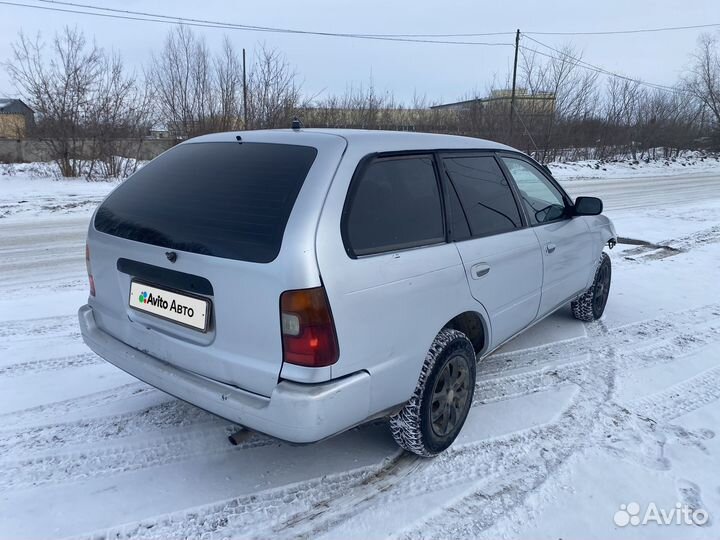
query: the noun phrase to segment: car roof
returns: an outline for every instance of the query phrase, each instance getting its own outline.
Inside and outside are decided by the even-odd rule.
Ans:
[[[368,153],[413,150],[472,149],[495,150],[516,150],[506,145],[483,139],[452,135],[410,132],[352,129],[312,128],[308,129],[303,128],[297,130],[287,129],[227,132],[205,135],[188,140],[183,144],[201,142],[236,142],[238,136],[244,142],[273,142],[285,144],[304,144],[310,146],[320,146],[327,137],[338,137],[344,139],[353,150]]]

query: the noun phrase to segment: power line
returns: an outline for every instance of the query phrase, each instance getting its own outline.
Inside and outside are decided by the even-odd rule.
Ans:
[[[548,45],[522,33],[526,38],[576,63],[579,67],[602,74],[653,88],[659,90],[676,93],[685,93],[676,88],[659,84],[653,83],[630,77],[610,71],[602,67],[594,65]],[[522,49],[557,60],[562,60],[550,54],[520,45]]]
[[[117,9],[87,4],[57,0],[34,0],[41,3],[69,6],[80,8],[131,15],[136,15],[171,20],[175,22],[179,21],[235,27],[239,29],[259,31],[303,34],[339,37],[376,39],[385,38],[462,38],[513,35],[512,31],[472,33],[432,33],[422,34],[418,33],[410,34],[338,33],[286,28],[282,28],[232,23],[185,17],[176,17],[139,11]],[[720,23],[705,23],[707,24],[680,26],[601,31],[548,32],[542,31],[535,32],[531,31],[523,34],[544,35],[608,35],[650,33],[720,27]]]
[[[655,89],[675,93],[684,93],[683,91],[674,88],[658,85],[611,72],[601,68],[596,68],[583,64],[573,57],[565,55],[569,59],[575,61],[580,68],[599,73],[605,75],[632,82]],[[547,53],[523,45],[519,45],[521,49],[555,60],[562,60],[562,59]]]
[[[34,0],[52,6],[0,0],[0,5],[5,5],[50,11],[115,19],[170,24],[184,24],[188,26],[257,32],[275,33],[398,42],[482,46],[513,46],[513,43],[497,42],[464,41],[428,38],[453,38],[508,35],[514,32],[471,33],[455,34],[377,34],[329,32],[251,25],[185,17],[178,17],[141,11],[125,10],[80,3],[57,0]],[[720,22],[701,25],[668,27],[645,29],[590,32],[522,32],[526,38],[576,63],[579,67],[605,75],[629,81],[655,89],[676,93],[683,93],[679,89],[635,79],[589,63],[539,41],[529,35],[597,35],[624,34],[692,29],[720,26]],[[550,54],[521,45],[524,50],[557,60],[562,60]]]
[[[117,10],[110,8],[105,8],[84,4],[78,4],[67,2],[57,2],[50,0],[36,0],[45,3],[69,6],[74,9],[51,6],[27,4],[18,2],[0,1],[0,4],[49,11],[93,16],[114,19],[139,21],[166,24],[176,24],[181,23],[188,26],[259,32],[308,35],[328,37],[418,43],[481,46],[512,46],[512,43],[428,39],[388,35],[358,34],[326,32],[246,25],[213,21],[178,17],[126,10]],[[86,11],[85,8],[103,11],[108,11],[112,13]]]
[[[583,31],[561,32],[524,32],[524,34],[543,35],[572,36],[575,35],[612,35],[627,34],[652,33],[670,31],[674,31],[720,27],[720,23],[710,23],[706,24],[682,26],[635,29],[600,31]]]
[[[235,26],[239,28],[277,32],[306,34],[329,35],[347,37],[390,38],[444,38],[467,37],[481,37],[507,35],[513,35],[514,32],[457,33],[401,34],[344,33],[317,32],[305,30],[240,24],[185,17],[179,17],[136,11],[118,9],[58,0],[34,0],[43,3],[71,6],[78,8],[87,8],[100,11],[147,16],[158,18],[169,19],[175,21],[180,20],[194,22]]]
[[[512,43],[500,43],[465,41],[445,41],[449,38],[464,38],[514,35],[514,32],[454,33],[400,34],[347,33],[329,32],[240,24],[185,17],[171,16],[147,12],[109,8],[95,5],[55,0],[35,0],[35,1],[58,6],[66,6],[80,9],[73,10],[55,7],[26,4],[18,2],[0,1],[0,4],[67,13],[119,19],[161,23],[181,23],[191,26],[250,31],[361,39],[407,42],[467,45],[498,46],[512,46]],[[535,31],[524,32],[525,35],[610,35],[648,33],[720,27],[720,23],[706,23],[708,24],[667,27],[601,31],[588,31],[554,32]],[[83,11],[87,9],[95,10],[95,12]]]

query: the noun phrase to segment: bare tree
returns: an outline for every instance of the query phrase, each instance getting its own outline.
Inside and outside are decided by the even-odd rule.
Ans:
[[[82,32],[66,27],[61,33],[56,34],[50,48],[38,36],[32,40],[21,33],[13,48],[13,60],[6,63],[6,67],[17,88],[39,115],[37,134],[43,137],[63,176],[80,176],[84,162],[100,158],[110,160],[114,149],[106,144],[110,139],[137,135],[143,129],[141,125],[147,114],[138,107],[136,84],[133,78],[126,76],[119,56],[109,56],[94,43],[89,43]],[[110,167],[111,172],[117,172],[116,168]]]
[[[693,96],[710,112],[712,119],[718,145],[720,145],[720,40],[717,35],[703,34],[699,39],[698,47],[693,56],[693,62],[685,79],[685,89]]]
[[[151,94],[147,85],[143,85],[132,75],[126,76],[122,60],[118,54],[103,57],[102,77],[98,81],[98,92],[94,106],[95,112],[93,118],[89,119],[87,130],[92,143],[92,164],[89,177],[97,170],[100,177],[124,177],[134,172],[137,166],[137,159],[126,159],[126,157],[138,156],[146,133],[153,125]]]
[[[85,135],[83,126],[91,116],[91,110],[96,84],[102,70],[102,52],[95,44],[89,45],[81,32],[67,28],[60,34],[55,36],[50,54],[51,60],[46,62],[46,47],[39,35],[34,39],[27,38],[24,34],[20,34],[18,41],[13,47],[13,61],[5,64],[10,76],[18,89],[40,116],[38,131],[45,136],[63,176],[79,176],[79,159]]]
[[[297,75],[281,52],[276,49],[270,48],[263,44],[258,51],[248,79],[248,129],[255,129],[285,127],[289,126],[294,114],[301,106],[301,87]]]
[[[151,84],[158,115],[165,123],[169,131],[180,137],[190,137],[206,133],[235,129],[239,126],[242,110],[240,97],[242,92],[242,64],[230,39],[225,37],[221,51],[217,54],[211,53],[204,39],[195,35],[192,30],[184,26],[178,26],[168,33],[164,47],[158,56],[153,55],[145,77]]]
[[[582,55],[568,44],[558,50],[558,55],[546,60],[540,59],[535,52],[522,51],[520,69],[521,85],[526,87],[530,94],[542,103],[541,97],[546,96],[552,101],[552,110],[548,111],[546,106],[541,105],[529,111],[518,107],[518,115],[525,115],[527,119],[521,119],[527,129],[533,133],[534,143],[538,145],[539,154],[538,159],[544,162],[556,158],[556,148],[564,146],[557,141],[558,129],[563,123],[576,121],[591,115],[593,106],[597,98],[596,90],[597,73],[582,69]]]
[[[224,40],[221,53],[214,59],[215,79],[218,96],[218,106],[216,126],[218,130],[223,131],[235,129],[239,126],[242,110],[241,96],[242,92],[242,64],[236,51],[227,35]]]
[[[604,122],[601,140],[601,151],[597,157],[606,158],[619,152],[631,154],[635,159],[637,137],[635,131],[638,126],[640,106],[646,96],[641,83],[627,79],[609,78],[607,85],[607,94],[604,113]]]
[[[640,101],[638,110],[637,127],[635,131],[636,145],[641,152],[640,159],[671,158],[677,155],[681,150],[691,148],[700,134],[698,121],[701,115],[701,108],[697,100],[687,93],[679,91],[675,92],[657,89],[651,92],[646,92]],[[662,150],[662,155],[657,155],[658,150]]]
[[[212,62],[209,51],[203,39],[199,38],[187,27],[179,26],[169,32],[163,49],[158,56],[153,55],[146,77],[151,83],[158,111],[158,116],[166,121],[169,131],[185,136],[193,136],[211,131],[211,119],[216,110],[216,103],[212,80]]]

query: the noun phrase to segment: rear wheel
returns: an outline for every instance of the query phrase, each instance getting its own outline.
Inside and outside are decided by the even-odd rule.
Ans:
[[[611,262],[609,256],[603,252],[595,276],[592,286],[586,292],[571,303],[572,312],[575,318],[587,322],[599,319],[602,315],[606,306],[609,295],[611,280]]]
[[[391,431],[396,442],[403,448],[420,456],[431,457],[438,454],[450,446],[459,433],[466,419],[471,405],[474,392],[476,368],[476,359],[474,349],[471,342],[466,335],[457,330],[443,329],[435,339],[426,357],[414,395],[402,409],[390,418]]]

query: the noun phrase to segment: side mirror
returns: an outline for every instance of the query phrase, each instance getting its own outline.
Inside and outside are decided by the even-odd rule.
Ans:
[[[594,197],[588,197],[582,196],[576,198],[574,206],[574,215],[582,216],[585,215],[597,215],[603,212],[603,204],[601,199]]]

